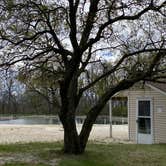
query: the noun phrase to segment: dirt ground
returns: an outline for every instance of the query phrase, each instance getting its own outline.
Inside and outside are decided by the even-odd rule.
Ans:
[[[27,142],[46,142],[59,141],[63,139],[63,127],[60,125],[0,125],[0,144],[12,143],[16,143],[18,142],[22,143]],[[113,125],[113,138],[110,138],[110,126],[108,125],[94,125],[89,140],[99,141],[106,142],[118,141],[119,142],[128,141],[128,126],[126,125]],[[81,125],[77,125],[78,131],[80,131],[81,127]]]

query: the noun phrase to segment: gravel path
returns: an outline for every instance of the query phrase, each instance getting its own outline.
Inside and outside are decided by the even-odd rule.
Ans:
[[[63,140],[63,127],[60,125],[0,125],[0,144],[10,143],[23,142],[47,142],[58,141]],[[89,139],[91,140],[100,141],[104,141],[108,142],[117,141],[119,142],[128,140],[128,126],[126,125],[113,125],[113,137],[111,140],[109,137],[109,125],[94,125]],[[80,131],[82,125],[78,125],[78,131]]]

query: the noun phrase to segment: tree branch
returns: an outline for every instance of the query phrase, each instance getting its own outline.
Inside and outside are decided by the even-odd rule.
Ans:
[[[93,27],[95,16],[96,18],[96,12],[97,14],[99,0],[92,0],[90,4],[90,7],[88,15],[86,22],[85,28],[84,29],[82,33],[82,36],[80,41],[80,45],[81,49],[83,49],[87,42],[90,35],[90,33]]]
[[[99,28],[99,29],[95,38],[90,39],[88,43],[87,43],[83,49],[84,50],[85,50],[91,45],[92,45],[97,42],[102,38],[102,33],[105,28],[114,23],[119,21],[126,20],[136,20],[138,19],[144,14],[151,10],[154,11],[156,11],[160,13],[159,9],[160,10],[163,6],[164,8],[166,4],[166,1],[164,2],[160,5],[161,6],[155,7],[151,2],[148,7],[145,8],[136,14],[132,16],[125,16],[123,13],[121,16],[113,18],[113,19],[110,18],[107,22],[103,23]]]
[[[94,85],[102,79],[108,76],[117,70],[118,67],[122,64],[125,59],[134,55],[135,55],[148,52],[164,51],[166,51],[166,49],[158,49],[154,48],[156,49],[145,49],[134,52],[127,54],[126,54],[123,56],[122,57],[117,63],[115,66],[113,66],[110,70],[103,74],[93,81],[86,86],[80,89],[79,92],[79,96],[82,96],[82,93],[93,86]],[[155,65],[155,62],[152,66],[151,68],[153,68],[153,65]]]
[[[77,0],[75,4],[74,4],[73,0],[69,0],[69,11],[70,27],[70,40],[74,49],[74,50],[78,50],[78,44],[76,36],[77,32],[77,28],[76,21],[77,21],[76,17],[77,9],[79,4],[79,0]]]

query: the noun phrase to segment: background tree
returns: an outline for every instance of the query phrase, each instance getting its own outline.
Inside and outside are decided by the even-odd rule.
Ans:
[[[150,0],[141,1],[135,0],[92,0],[88,1],[84,0],[64,0],[60,1],[32,0],[20,1],[10,0],[3,0],[0,5],[1,19],[0,29],[1,43],[1,67],[11,67],[14,65],[20,70],[25,67],[28,70],[37,70],[43,64],[51,67],[50,73],[52,74],[55,83],[59,85],[60,103],[60,107],[59,116],[64,129],[64,152],[78,154],[84,152],[91,129],[97,117],[109,99],[116,93],[120,91],[131,87],[137,82],[141,80],[146,81],[156,81],[161,82],[161,78],[165,78],[165,67],[160,67],[165,60],[166,53],[165,44],[165,30],[164,32],[165,7],[166,1]],[[86,93],[91,93],[90,90],[94,88],[99,81],[104,80],[109,77],[114,78],[110,84],[99,96],[96,103],[92,105],[88,112],[80,133],[77,132],[75,121],[75,116],[81,97]],[[101,56],[105,56],[106,51],[110,53],[110,57],[113,57],[111,65],[97,75],[89,82],[87,78],[89,72],[90,66],[98,64]],[[79,83],[82,79],[82,84]]]
[[[19,87],[21,86],[16,79],[16,72],[13,70],[8,70],[8,72],[0,71],[0,80],[1,84],[0,89],[0,113],[7,114],[16,114],[18,110],[18,102],[17,98],[19,93],[21,93],[22,92],[18,92]]]
[[[59,91],[58,86],[56,82],[54,79],[56,76],[53,77],[52,73],[50,73],[50,70],[48,66],[40,66],[40,67],[37,71],[37,68],[35,71],[33,70],[22,69],[19,73],[18,76],[18,80],[26,86],[27,95],[28,94],[36,97],[41,99],[38,99],[38,103],[43,106],[41,100],[43,101],[44,98],[45,102],[43,103],[47,105],[47,109],[44,110],[47,110],[48,108],[48,111],[42,111],[42,108],[38,108],[41,110],[37,111],[41,114],[43,113],[44,115],[44,112],[48,114],[57,114],[60,106],[59,105]],[[35,101],[34,104],[37,104]]]

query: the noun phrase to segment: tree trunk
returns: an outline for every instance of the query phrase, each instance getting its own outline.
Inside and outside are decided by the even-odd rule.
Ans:
[[[81,145],[80,142],[80,138],[77,131],[75,119],[76,111],[79,101],[78,94],[77,96],[78,80],[77,73],[72,73],[72,71],[70,71],[68,76],[67,74],[65,81],[62,81],[60,84],[61,105],[61,109],[59,113],[59,116],[63,126],[64,130],[64,153],[73,154],[80,154],[84,152],[84,150]],[[69,76],[70,76],[73,76],[70,78]]]
[[[64,94],[64,97],[62,97],[62,104],[61,109],[59,113],[59,116],[63,126],[64,130],[64,153],[73,154],[80,154],[84,152],[84,150],[80,144],[80,139],[77,131],[75,119],[76,107],[77,104],[75,96],[73,94],[76,92],[74,91],[70,91],[70,96],[69,94],[67,98]]]
[[[64,131],[64,153],[71,154],[80,154],[84,152],[84,150],[81,145],[80,143],[80,139],[77,131],[75,120],[75,116],[70,113],[70,114],[63,116],[60,117],[61,121],[63,125]]]

